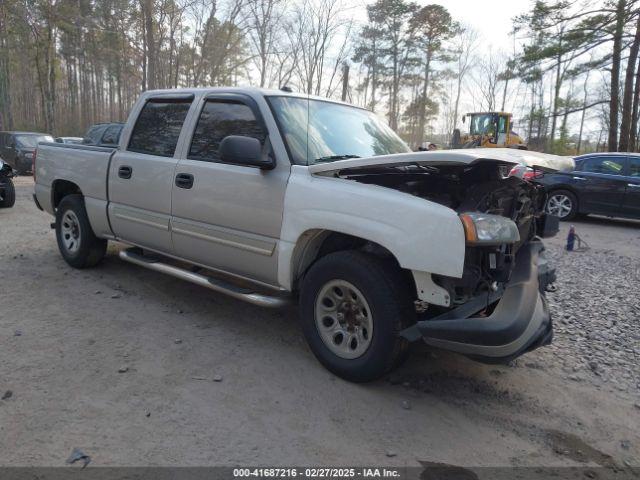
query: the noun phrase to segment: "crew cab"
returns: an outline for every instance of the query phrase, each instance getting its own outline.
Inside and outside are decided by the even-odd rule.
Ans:
[[[544,215],[545,188],[501,173],[519,163],[548,170],[572,169],[567,159],[505,149],[414,152],[383,122],[367,110],[340,102],[286,92],[248,88],[210,88],[146,92],[140,97],[122,131],[117,148],[47,143],[39,145],[35,162],[35,202],[54,217],[59,252],[72,268],[95,267],[105,255],[108,240],[129,245],[118,253],[123,260],[259,305],[276,308],[292,301],[298,302],[302,328],[313,354],[332,372],[350,381],[369,381],[387,373],[405,358],[411,341],[422,339],[428,344],[487,362],[504,362],[552,341],[552,324],[544,294],[555,273],[545,260],[541,237],[555,233],[558,219]]]

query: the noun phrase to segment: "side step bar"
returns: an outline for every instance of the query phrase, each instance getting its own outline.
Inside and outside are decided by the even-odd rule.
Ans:
[[[136,248],[131,248],[120,251],[119,255],[122,260],[184,280],[188,281],[215,291],[258,306],[275,308],[284,306],[289,303],[289,298],[282,296],[271,296],[255,292],[249,289],[240,287],[220,279],[206,276],[196,273],[162,262],[156,258],[150,258],[140,254],[140,250]]]

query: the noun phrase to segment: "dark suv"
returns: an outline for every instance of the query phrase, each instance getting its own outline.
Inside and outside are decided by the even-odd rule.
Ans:
[[[114,148],[118,146],[119,138],[124,125],[123,123],[100,123],[90,127],[86,133],[82,141],[82,144],[96,146]]]
[[[25,174],[31,172],[33,156],[35,150],[39,142],[54,142],[53,136],[41,133],[27,132],[6,131],[0,133],[0,158],[20,174]]]

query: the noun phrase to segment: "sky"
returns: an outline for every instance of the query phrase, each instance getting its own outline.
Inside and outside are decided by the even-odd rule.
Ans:
[[[439,4],[448,9],[454,19],[460,22],[471,26],[482,35],[483,39],[497,49],[512,50],[509,38],[509,34],[512,27],[512,18],[528,11],[533,4],[533,0],[490,0],[486,2],[479,0],[451,0],[447,1],[435,0],[430,1],[424,0],[413,0],[421,6],[429,4]],[[358,19],[364,23],[366,19],[365,5],[372,3],[376,0],[361,0],[358,14]]]
[[[514,17],[529,12],[533,7],[535,0],[489,0],[485,2],[481,0],[412,0],[421,6],[434,3],[444,6],[450,13],[453,19],[471,28],[479,33],[481,46],[480,51],[502,52],[506,55],[512,54],[514,47],[514,40],[511,34]],[[522,107],[526,102],[524,96],[528,95],[527,91],[519,84],[509,86],[505,110],[512,111],[517,129],[519,126],[519,119],[526,114]],[[359,25],[367,24],[366,5],[374,3],[376,0],[344,0],[348,13]],[[463,95],[461,99],[461,111],[474,111],[478,109],[478,104],[472,92],[473,86],[466,85],[463,90]],[[585,126],[585,135],[591,135],[600,130],[599,122],[596,118],[597,112],[592,111],[587,114]],[[579,125],[579,114],[569,116],[569,133],[576,133]],[[444,126],[444,120],[441,115],[434,126],[436,131],[442,130]],[[516,47],[519,51],[521,40],[516,39]]]

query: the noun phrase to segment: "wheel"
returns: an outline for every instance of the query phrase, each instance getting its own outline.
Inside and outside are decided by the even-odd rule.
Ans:
[[[560,220],[571,220],[577,215],[578,203],[576,196],[572,192],[565,190],[556,190],[549,193],[545,207],[545,211],[549,214],[559,217]]]
[[[57,207],[55,224],[57,241],[61,255],[70,266],[81,269],[95,266],[101,261],[105,254],[108,241],[96,237],[92,229],[88,219],[82,195],[66,195]]]
[[[2,193],[0,197],[0,208],[9,208],[14,206],[15,202],[15,188],[13,183],[10,178],[6,178],[0,181],[0,186]]]
[[[406,357],[408,350],[408,342],[398,334],[416,319],[411,292],[413,288],[397,265],[379,258],[356,251],[342,251],[326,255],[312,265],[304,278],[300,294],[300,313],[304,334],[315,356],[330,371],[347,380],[355,382],[364,382],[376,379],[400,364]]]

